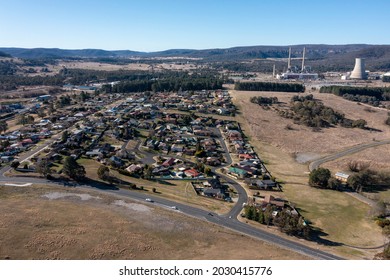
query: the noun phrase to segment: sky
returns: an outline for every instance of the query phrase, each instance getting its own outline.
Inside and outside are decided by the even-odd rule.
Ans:
[[[390,0],[278,0],[130,0],[0,0],[0,47],[84,49],[89,48],[111,50],[157,51],[171,49],[197,49],[226,48],[239,46],[313,44],[390,44],[389,25]]]

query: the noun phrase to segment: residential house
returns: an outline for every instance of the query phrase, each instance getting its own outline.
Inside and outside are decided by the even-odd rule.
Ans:
[[[170,159],[166,159],[162,164],[162,166],[166,167],[170,167],[170,166],[174,165],[175,161],[175,158],[168,158]]]
[[[272,180],[264,180],[257,179],[253,180],[249,180],[246,182],[250,185],[250,189],[251,188],[266,190],[271,190],[277,186],[276,182]]]
[[[190,169],[188,169],[184,171],[184,173],[187,177],[191,177],[193,178],[198,177],[202,174],[195,169],[193,168]]]
[[[279,198],[275,198],[274,196],[267,194],[264,199],[263,202],[263,208],[269,205],[275,206],[280,208],[284,208],[285,204],[285,201]]]
[[[341,172],[337,172],[335,175],[336,179],[344,183],[346,183],[350,175],[348,174],[343,173]]]
[[[239,167],[229,167],[228,173],[232,174],[232,175],[242,179],[248,176],[248,172],[245,170]]]

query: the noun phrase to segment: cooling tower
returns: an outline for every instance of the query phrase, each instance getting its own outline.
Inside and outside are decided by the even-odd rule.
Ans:
[[[363,58],[356,58],[355,61],[355,66],[352,72],[351,71],[350,79],[356,79],[363,80],[367,79],[367,75],[365,71],[365,62]]]

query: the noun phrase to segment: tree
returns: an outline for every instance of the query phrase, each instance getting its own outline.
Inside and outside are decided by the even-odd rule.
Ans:
[[[387,244],[384,249],[383,254],[384,259],[385,259],[389,260],[390,258],[390,244]]]
[[[208,176],[209,176],[213,173],[210,171],[212,171],[210,167],[204,167],[204,173]]]
[[[148,179],[148,180],[152,178],[153,176],[153,172],[152,174],[153,168],[154,167],[147,165],[144,168],[143,173],[144,179]]]
[[[349,176],[347,182],[350,187],[357,192],[361,192],[364,188],[366,188],[374,182],[374,179],[372,171],[368,170],[364,170],[356,174]]]
[[[255,216],[255,211],[256,211],[254,207],[252,206],[247,205],[244,210],[245,212],[245,217],[250,220],[253,220]]]
[[[333,177],[329,178],[327,185],[328,188],[334,190],[338,190],[340,186],[340,182],[335,178],[331,178]]]
[[[48,177],[52,172],[49,161],[46,159],[42,159],[38,161],[36,165],[36,172],[40,174],[45,177]]]
[[[386,119],[385,124],[390,126],[390,116]]]
[[[34,117],[30,115],[20,115],[17,120],[17,124],[21,124],[23,125],[30,124],[34,123]]]
[[[319,187],[324,188],[328,186],[328,182],[331,176],[331,173],[329,169],[323,168],[317,168],[310,173],[309,178],[309,185],[313,187]]]
[[[0,133],[3,132],[5,133],[7,131],[8,127],[8,125],[6,121],[2,120],[1,122],[0,120]]]
[[[64,130],[61,137],[61,142],[65,143],[69,137],[69,132],[66,130]]]
[[[353,121],[352,126],[355,127],[363,129],[367,124],[367,122],[363,119],[360,119]]]
[[[77,181],[79,181],[85,178],[86,172],[85,173],[85,168],[77,163],[77,162],[74,158],[70,156],[65,158],[62,171],[65,174],[71,178]]]
[[[109,177],[109,173],[110,171],[108,167],[104,165],[102,165],[98,168],[97,173],[99,178],[103,180],[107,180]]]
[[[10,166],[15,169],[19,167],[18,166],[20,165],[20,162],[18,161],[14,161],[12,162],[11,162]]]

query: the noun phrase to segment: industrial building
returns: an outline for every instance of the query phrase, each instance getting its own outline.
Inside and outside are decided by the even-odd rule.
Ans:
[[[312,73],[309,71],[310,67],[305,66],[305,58],[306,48],[303,49],[302,62],[301,70],[299,71],[297,67],[292,67],[291,64],[291,48],[289,48],[289,53],[287,71],[284,73],[276,75],[277,80],[278,79],[285,80],[289,79],[302,80],[314,80],[318,79],[318,73]]]

